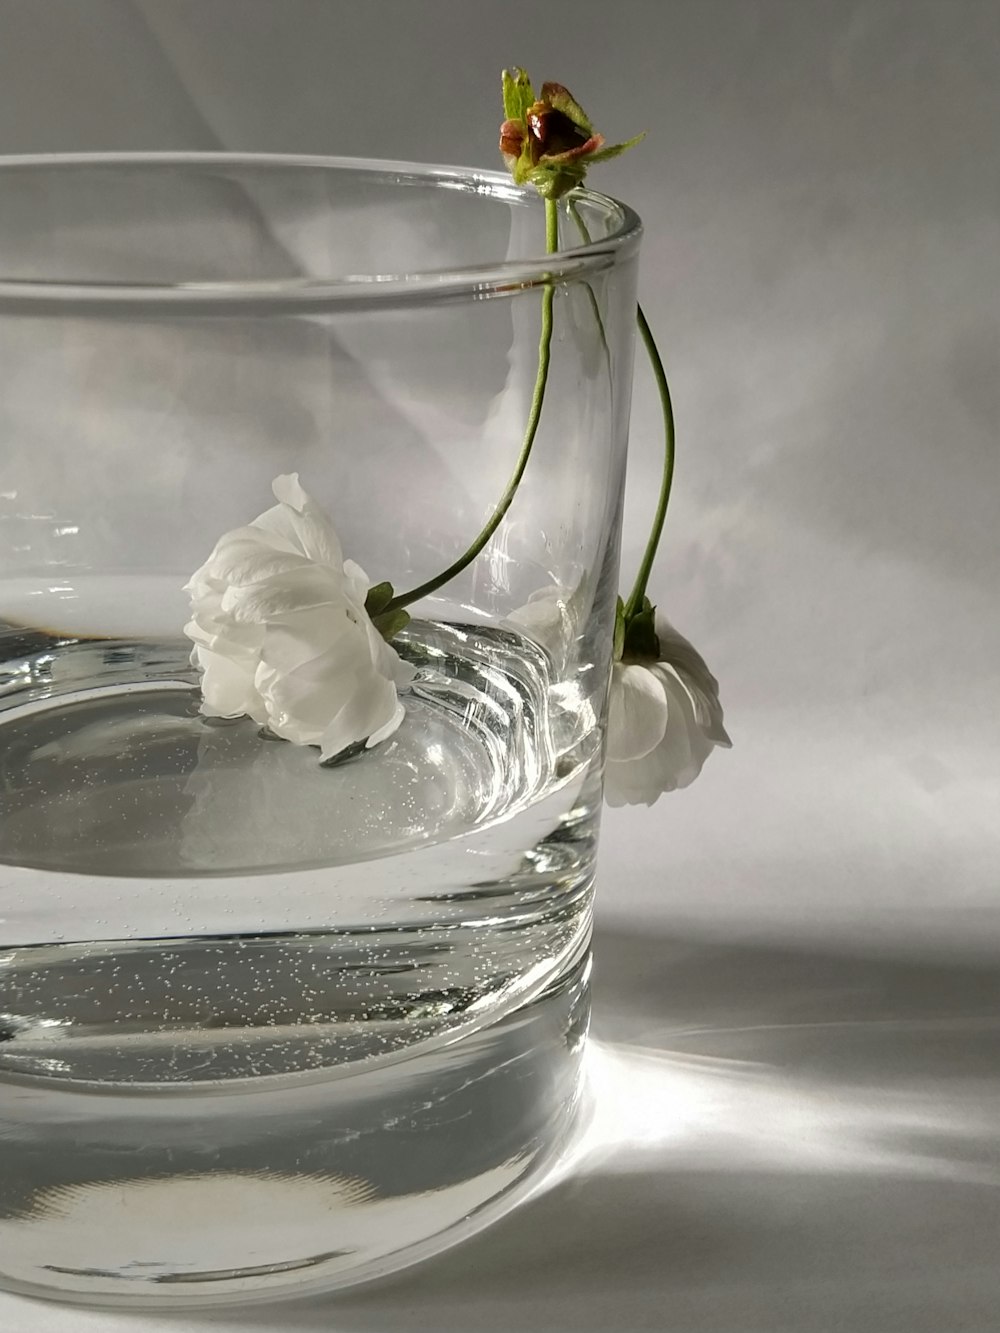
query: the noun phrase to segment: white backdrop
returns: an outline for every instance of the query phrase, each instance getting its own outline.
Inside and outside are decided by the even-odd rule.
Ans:
[[[446,1329],[897,1330],[995,1329],[1000,1292],[994,1259],[1000,1212],[1000,981],[1000,708],[1000,536],[1000,9],[993,0],[550,0],[49,0],[0,2],[0,150],[204,148],[343,153],[495,165],[499,67],[515,63],[568,84],[612,140],[647,128],[647,141],[592,181],[636,206],[646,223],[640,288],[671,373],[679,427],[678,478],[654,594],[719,675],[734,751],[713,755],[697,785],[646,809],[608,812],[602,856],[595,1074],[603,1091],[586,1157],[572,1178],[479,1241],[384,1290],[305,1308],[177,1323],[70,1313],[0,1297],[0,1326],[21,1329]],[[627,572],[640,550],[659,454],[656,398],[640,364],[634,400]]]

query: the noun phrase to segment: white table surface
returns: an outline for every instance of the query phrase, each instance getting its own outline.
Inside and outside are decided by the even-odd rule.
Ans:
[[[735,750],[712,757],[699,783],[653,808],[609,813],[602,847],[592,1068],[596,1116],[571,1168],[550,1190],[465,1246],[377,1287],[310,1303],[177,1318],[79,1311],[0,1295],[3,1333],[207,1333],[211,1329],[369,1333],[666,1329],[674,1333],[979,1333],[1000,1328],[1000,908],[999,538],[1000,9],[980,0],[703,0],[498,4],[212,0],[51,0],[0,8],[0,145],[4,150],[223,147],[492,162],[495,68],[522,58],[541,77],[563,78],[615,137],[650,129],[644,148],[607,168],[606,188],[635,203],[647,221],[641,290],[670,367],[681,431],[677,491],[655,594],[720,675]],[[656,466],[655,401],[640,378],[635,397],[628,562],[635,557]]]

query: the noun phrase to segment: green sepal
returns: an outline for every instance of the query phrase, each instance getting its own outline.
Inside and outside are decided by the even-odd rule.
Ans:
[[[582,184],[586,176],[586,164],[581,161],[550,166],[542,163],[529,169],[519,183],[529,182],[534,187],[540,196],[546,199],[557,199]]]
[[[393,585],[386,580],[369,588],[365,602],[365,610],[377,631],[388,642],[409,623],[410,617],[406,609],[398,608],[388,611],[384,609],[390,604],[394,596]]]
[[[534,183],[532,179],[535,169],[531,161],[530,150],[526,137],[523,151],[511,168],[512,177],[516,185],[524,185],[528,183]]]
[[[372,616],[372,622],[377,630],[386,642],[390,642],[397,634],[409,624],[411,615],[402,607],[397,609]]]
[[[586,160],[588,165],[605,161],[612,159],[622,154],[635,146],[644,139],[646,132],[644,131],[628,140],[621,143],[603,148],[592,154],[588,154]]]
[[[613,645],[613,661],[620,661],[623,655],[625,642],[625,611],[623,599],[619,596],[616,603]]]
[[[625,626],[623,656],[628,659],[656,662],[660,660],[660,645],[655,626],[655,609],[647,597],[643,597],[641,609],[630,618]]]
[[[517,66],[510,70],[504,70],[502,74],[503,105],[505,119],[517,121],[526,124],[527,110],[537,101],[527,72]]]
[[[369,616],[373,619],[380,614],[392,599],[394,592],[392,584],[386,580],[369,588],[365,602],[365,609]]]
[[[589,135],[593,132],[593,125],[581,106],[564,86],[556,83],[544,83],[542,87],[540,100],[568,117],[576,127]]]

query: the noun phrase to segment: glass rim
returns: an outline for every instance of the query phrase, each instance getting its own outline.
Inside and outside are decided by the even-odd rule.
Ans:
[[[608,237],[551,253],[472,266],[391,273],[367,273],[297,278],[150,283],[8,278],[0,271],[0,309],[43,312],[46,307],[82,307],[110,312],[153,306],[166,313],[223,312],[249,306],[261,313],[366,307],[509,296],[528,289],[575,280],[604,271],[637,246],[642,230],[642,220],[628,204],[596,191],[580,187],[568,197],[592,201],[617,214],[620,223]],[[194,150],[190,151],[83,152],[0,155],[0,175],[43,168],[132,167],[231,167],[341,171],[386,178],[388,183],[399,185],[423,183],[513,202],[531,203],[539,198],[531,188],[516,185],[504,171],[363,157]]]

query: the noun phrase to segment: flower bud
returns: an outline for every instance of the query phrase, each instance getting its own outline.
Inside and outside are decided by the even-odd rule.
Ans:
[[[639,141],[642,135],[621,144],[605,147],[604,137],[595,131],[585,112],[563,85],[550,82],[543,84],[540,97],[536,98],[530,82],[523,70],[515,69],[503,73],[504,119],[500,134],[500,151],[516,184],[532,184],[544,198],[555,199],[583,182],[590,164],[616,156]]]

